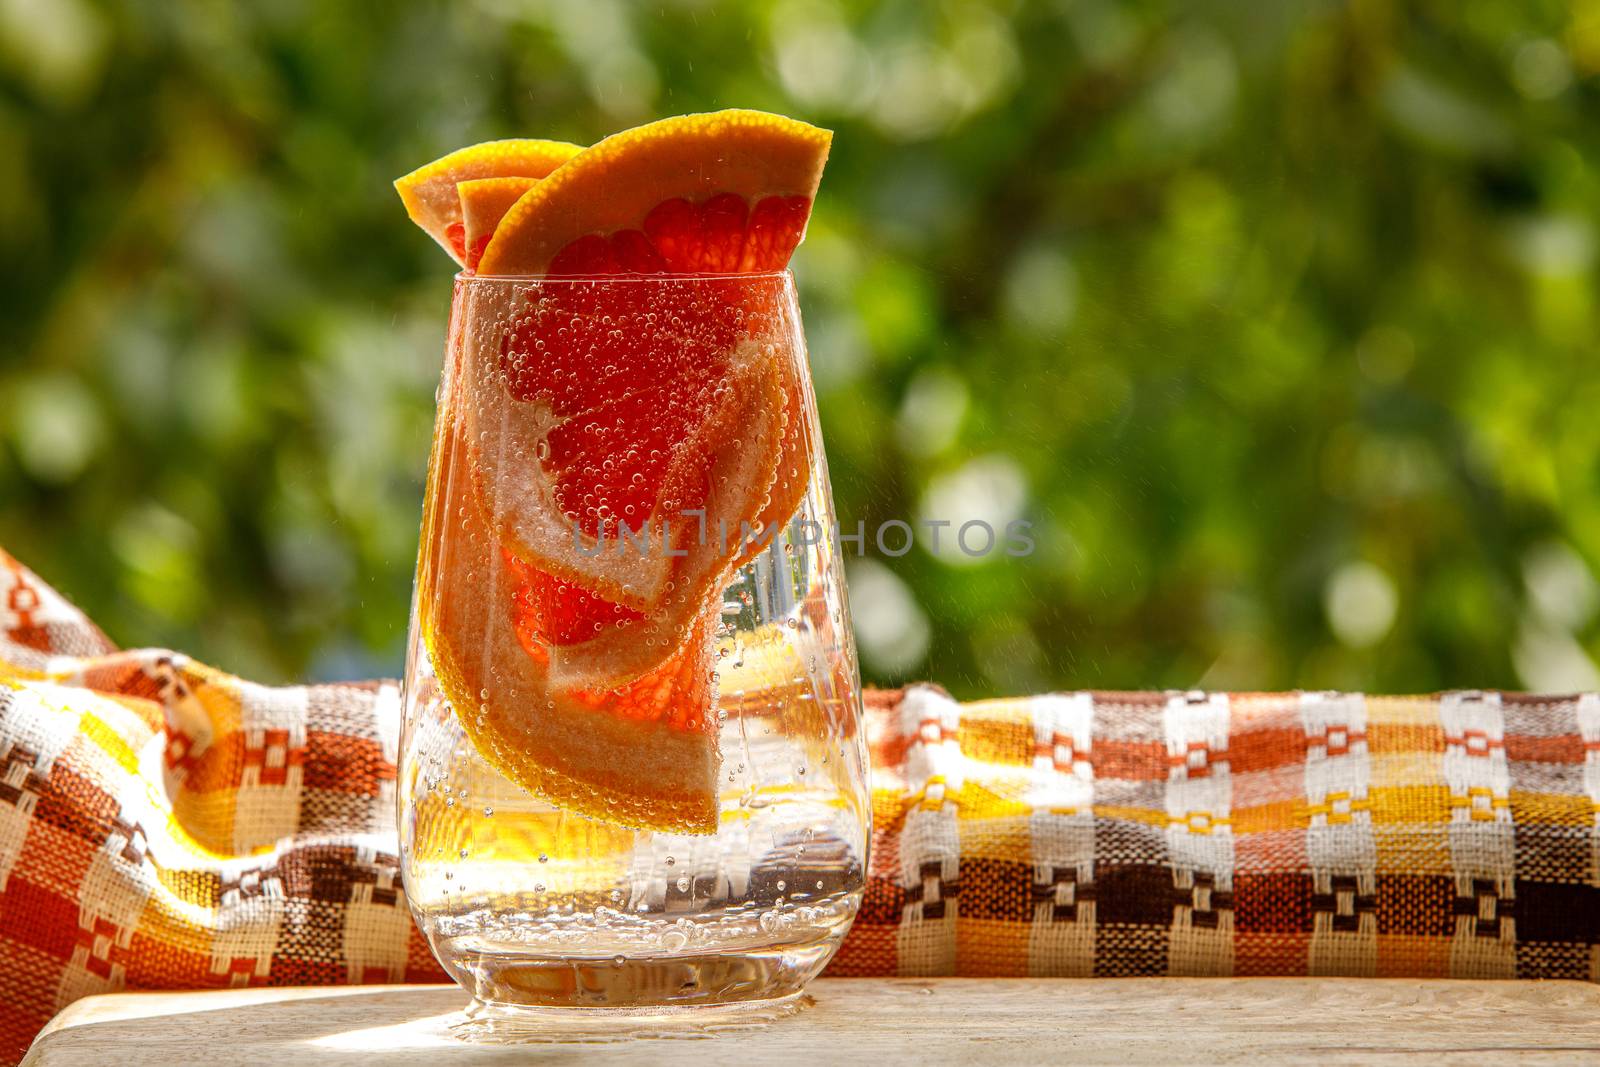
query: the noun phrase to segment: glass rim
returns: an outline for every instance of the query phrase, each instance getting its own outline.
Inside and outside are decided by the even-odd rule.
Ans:
[[[458,284],[492,283],[553,284],[576,284],[606,282],[626,282],[631,284],[654,283],[723,282],[735,281],[748,282],[788,278],[792,277],[792,270],[787,266],[777,270],[757,272],[697,273],[660,272],[647,274],[635,273],[568,275],[486,275],[463,269],[454,275],[454,281]]]

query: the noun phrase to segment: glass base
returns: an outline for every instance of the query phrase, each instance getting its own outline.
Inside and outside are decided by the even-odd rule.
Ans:
[[[830,938],[807,944],[727,953],[597,958],[540,956],[518,953],[457,952],[446,955],[453,978],[475,997],[472,1018],[521,1017],[532,1023],[549,1022],[557,1016],[665,1016],[688,1009],[700,1016],[701,1009],[772,1003],[798,997],[805,984],[819,973],[836,948],[837,939]]]
[[[804,1010],[813,1003],[811,996],[797,992],[773,999],[626,1008],[584,1007],[576,1010],[565,1007],[540,1007],[473,1000],[461,1020],[450,1027],[452,1035],[467,1042],[499,1044],[547,1043],[574,1044],[604,1043],[649,1038],[706,1038],[763,1027]]]

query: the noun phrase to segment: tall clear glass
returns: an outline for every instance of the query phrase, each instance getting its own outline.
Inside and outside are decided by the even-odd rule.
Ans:
[[[404,688],[398,804],[404,886],[414,915],[441,963],[483,1008],[642,1008],[775,1000],[795,995],[831,958],[861,903],[870,821],[858,677],[831,498],[792,276],[781,274],[536,279],[460,277],[456,281],[428,483]]]

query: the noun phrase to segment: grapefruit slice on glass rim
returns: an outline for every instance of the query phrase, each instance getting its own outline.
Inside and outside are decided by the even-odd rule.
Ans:
[[[831,143],[831,133],[805,123],[757,111],[731,110],[662,120],[612,135],[566,160],[558,172],[523,196],[504,217],[481,261],[481,274],[514,276],[607,273],[589,251],[605,243],[617,256],[620,267],[646,273],[742,273],[782,269],[800,242]],[[640,250],[639,260],[630,259],[629,248]],[[638,238],[646,237],[652,257]]]
[[[450,440],[441,435],[434,464],[455,471],[448,488],[467,496],[429,520],[470,513],[458,533],[427,546],[419,572],[419,614],[442,687],[480,753],[511,779],[558,804],[632,825],[697,833],[715,832],[718,754],[711,632],[727,575],[749,554],[739,541],[740,525],[780,523],[797,509],[811,466],[796,321],[781,271],[804,232],[831,134],[778,116],[739,111],[672,119],[625,132],[582,151],[526,190],[499,220],[476,265],[480,279],[515,276],[501,284],[473,284],[455,311]],[[706,530],[724,525],[734,536],[698,538],[685,513],[705,514]],[[647,536],[616,551],[619,523]],[[624,274],[671,274],[657,285],[630,284]]]
[[[459,264],[467,265],[467,247],[461,200],[456,185],[467,180],[502,177],[543,178],[580,151],[581,146],[559,141],[531,139],[514,139],[485,142],[454,151],[396,180],[394,184],[412,221],[436,240]]]
[[[511,206],[540,179],[514,176],[466,180],[457,183],[463,227],[464,260],[467,270],[475,270],[481,257],[499,223]]]

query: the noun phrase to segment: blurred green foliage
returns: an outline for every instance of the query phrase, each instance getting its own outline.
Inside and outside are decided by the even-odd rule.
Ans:
[[[489,138],[529,134],[585,141],[660,115],[738,105],[788,112],[837,129],[834,154],[798,270],[839,512],[853,521],[1024,517],[1035,523],[1036,554],[977,562],[925,550],[857,562],[851,580],[869,680],[933,675],[962,695],[1050,687],[1595,686],[1600,508],[1600,375],[1596,375],[1596,223],[1600,176],[1600,4],[1477,0],[1165,4],[1100,0],[727,3],[501,0],[414,3],[47,0],[0,5],[0,541],[82,604],[123,644],[166,644],[265,680],[399,671],[451,265],[405,219],[390,179],[451,148]]]

